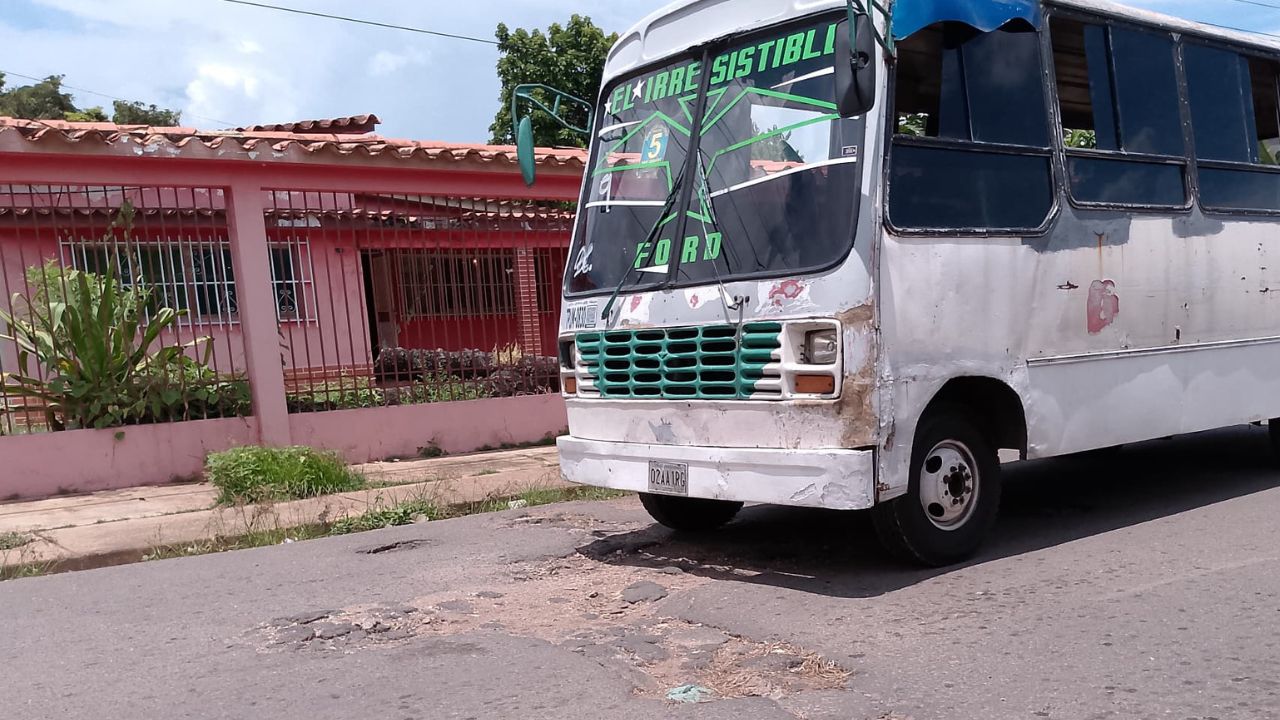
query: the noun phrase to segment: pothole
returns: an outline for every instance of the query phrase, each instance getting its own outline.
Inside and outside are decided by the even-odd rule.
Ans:
[[[362,646],[394,643],[412,638],[438,620],[433,615],[411,605],[379,606],[360,610],[326,611],[311,612],[274,620],[260,628],[266,640],[266,649],[335,651],[353,649]]]
[[[362,549],[357,551],[358,554],[376,555],[395,552],[408,551],[417,549],[431,545],[432,541],[425,539],[416,539],[412,540],[403,541]]]
[[[415,598],[411,605],[385,606],[307,613],[263,625],[253,642],[266,651],[358,652],[413,642],[443,642],[468,633],[496,633],[544,641],[596,662],[632,680],[637,696],[662,699],[674,688],[693,686],[710,690],[713,698],[762,697],[779,698],[806,691],[845,689],[851,676],[850,671],[804,648],[780,643],[761,642],[714,627],[695,624],[662,612],[668,597],[715,583],[714,577],[755,575],[727,558],[686,558],[648,551],[663,542],[635,531],[611,536],[597,528],[578,528],[585,538],[596,538],[592,551],[534,563],[509,565],[506,580]],[[374,554],[419,548],[416,541],[370,548]],[[568,516],[549,518],[550,523],[577,522]],[[617,562],[620,555],[630,556],[627,562]]]
[[[464,593],[442,593],[414,600],[433,621],[417,626],[417,635],[439,637],[478,631],[489,631],[543,640],[622,672],[635,680],[637,695],[662,699],[670,689],[691,684],[710,689],[717,698],[754,697],[781,697],[801,691],[843,689],[851,675],[850,671],[807,650],[786,644],[759,642],[718,629],[662,615],[662,602],[670,595],[703,586],[713,581],[672,567],[650,568],[602,563],[579,554],[530,566],[512,566],[514,584],[503,587],[501,593],[487,590]]]

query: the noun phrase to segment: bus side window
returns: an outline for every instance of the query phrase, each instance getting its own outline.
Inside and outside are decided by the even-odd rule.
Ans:
[[[1199,173],[1200,199],[1204,208],[1228,211],[1280,211],[1280,178],[1275,157],[1280,150],[1280,118],[1278,114],[1276,65],[1270,61],[1211,46],[1188,43],[1183,48]]]
[[[1080,204],[1160,208],[1183,208],[1188,204],[1185,147],[1180,111],[1174,43],[1170,34],[1091,24],[1055,17],[1051,26],[1060,109],[1067,152],[1066,164],[1072,198]]]
[[[1028,25],[1015,22],[998,31],[983,33],[958,23],[939,23],[900,42],[894,89],[896,130],[892,149],[889,192],[889,222],[895,229],[911,231],[1006,231],[1010,233],[1034,233],[1045,224],[1054,205],[1049,135],[1038,33]]]

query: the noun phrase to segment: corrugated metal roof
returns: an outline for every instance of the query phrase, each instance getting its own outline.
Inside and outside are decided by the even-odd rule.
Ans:
[[[258,161],[273,160],[284,162],[349,161],[370,158],[388,157],[406,161],[483,164],[516,167],[518,163],[516,147],[393,139],[374,134],[352,135],[259,130],[209,131],[183,127],[157,127],[108,123],[31,120],[0,117],[0,152],[38,152],[55,146],[62,151],[69,149],[95,154],[180,157],[192,159],[227,159],[239,156]],[[587,152],[576,148],[538,148],[538,164],[544,167],[578,171],[585,167]]]

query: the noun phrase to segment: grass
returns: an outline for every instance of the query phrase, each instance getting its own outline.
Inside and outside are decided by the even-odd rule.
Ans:
[[[387,508],[374,509],[357,516],[350,516],[334,522],[329,528],[328,534],[338,536],[412,524],[421,519],[432,520],[441,519],[444,513],[430,500],[412,500]]]
[[[49,573],[51,568],[45,564],[19,564],[17,565],[6,565],[0,566],[0,582],[18,579],[43,576]]]
[[[627,493],[594,488],[575,487],[564,489],[534,489],[515,496],[496,497],[475,502],[443,507],[429,498],[418,498],[386,507],[375,508],[359,515],[345,517],[329,523],[314,524],[296,528],[279,528],[259,531],[232,538],[223,538],[191,544],[159,546],[144,557],[144,561],[178,558],[277,545],[329,536],[341,536],[412,524],[419,521],[434,521],[508,510],[514,501],[523,501],[528,508],[562,502],[604,500],[626,497]]]
[[[20,533],[0,533],[0,582],[16,579],[40,576],[47,574],[52,570],[52,563],[44,562],[36,562],[30,546],[34,540],[32,536]]]
[[[328,532],[327,526],[315,525],[292,528],[281,528],[258,531],[234,538],[220,538],[189,544],[159,546],[142,558],[144,562],[195,556],[278,545],[314,539],[326,536]]]
[[[5,552],[14,550],[26,546],[34,540],[31,536],[19,533],[11,532],[0,534],[0,550]]]
[[[206,465],[206,477],[219,490],[218,503],[226,505],[237,505],[302,499],[357,490],[364,487],[364,480],[348,468],[337,455],[304,447],[284,448],[245,447],[210,455]]]

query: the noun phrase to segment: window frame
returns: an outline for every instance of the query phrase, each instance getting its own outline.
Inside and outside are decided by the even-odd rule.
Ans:
[[[1108,32],[1108,70],[1114,78],[1114,55],[1110,45],[1110,32],[1113,28],[1168,36],[1173,51],[1175,79],[1178,91],[1179,120],[1184,148],[1184,156],[1132,152],[1128,151],[1066,147],[1056,62],[1047,63],[1047,68],[1051,102],[1051,120],[1057,131],[1052,140],[1058,149],[1061,191],[1073,208],[1088,210],[1120,210],[1139,213],[1174,214],[1188,214],[1198,203],[1198,191],[1185,69],[1182,50],[1182,34],[1172,29],[1158,24],[1142,24],[1104,14],[1096,14],[1046,6],[1042,31],[1049,58],[1053,58],[1053,20],[1058,19],[1105,27]],[[1071,157],[1178,166],[1183,168],[1184,203],[1180,205],[1155,205],[1134,203],[1083,201],[1076,198],[1068,171]],[[1121,112],[1117,106],[1117,121]]]
[[[1055,130],[1060,124],[1057,118],[1056,85],[1045,84],[1046,122],[1049,138],[1045,148],[938,137],[917,137],[898,134],[897,89],[899,79],[898,64],[890,65],[890,78],[887,86],[884,136],[885,150],[880,180],[883,188],[882,214],[885,227],[895,235],[902,237],[950,237],[983,238],[1000,237],[1033,238],[1046,236],[1055,225],[1061,212],[1061,171],[1057,157],[1061,139],[1055,136]],[[958,151],[977,154],[996,154],[1040,158],[1047,158],[1050,177],[1051,204],[1041,225],[1035,228],[966,228],[958,227],[902,228],[894,223],[889,210],[894,186],[892,179],[894,147],[899,144],[910,147]],[[1042,74],[1046,67],[1046,51],[1049,34],[1045,32],[1042,18],[1042,27],[1035,30],[1039,43]]]
[[[397,250],[394,259],[401,302],[401,316],[405,322],[427,322],[517,316],[520,310],[520,299],[517,295],[514,278],[518,260],[515,249],[505,248],[483,249],[479,251],[463,249],[412,248]],[[500,278],[503,272],[510,274],[511,278]],[[475,266],[475,270],[467,270],[468,265]]]
[[[1242,172],[1266,175],[1280,175],[1280,165],[1257,164],[1244,162],[1203,159],[1199,158],[1195,145],[1194,118],[1190,116],[1190,94],[1183,57],[1183,50],[1188,44],[1235,53],[1246,60],[1252,59],[1271,63],[1277,67],[1276,94],[1280,105],[1280,53],[1269,53],[1261,48],[1228,42],[1221,39],[1197,34],[1185,33],[1180,38],[1178,44],[1183,91],[1183,101],[1187,108],[1187,132],[1190,144],[1189,148],[1190,160],[1194,168],[1194,191],[1196,207],[1207,216],[1226,217],[1280,217],[1280,209],[1235,209],[1206,205],[1200,191],[1200,169]]]
[[[880,178],[884,191],[883,212],[885,227],[895,235],[905,237],[1037,237],[1046,235],[1056,226],[1064,197],[1071,208],[1090,211],[1104,210],[1179,216],[1198,210],[1208,217],[1280,217],[1280,209],[1235,209],[1206,205],[1201,195],[1200,180],[1201,169],[1231,171],[1267,175],[1280,175],[1280,165],[1272,165],[1201,159],[1197,157],[1184,48],[1193,44],[1234,52],[1247,59],[1271,63],[1277,66],[1277,100],[1280,104],[1280,50],[1225,39],[1159,23],[1144,24],[1125,17],[1046,5],[1042,12],[1041,43],[1042,70],[1047,71],[1046,102],[1048,106],[1054,189],[1054,205],[1044,225],[1035,231],[1006,231],[953,228],[905,229],[894,225],[888,211],[893,186],[891,173],[893,148],[897,143],[962,151],[1006,153],[1039,156],[1023,147],[947,139],[901,136],[897,134],[896,88],[898,81],[897,67],[893,67],[887,87],[887,109],[882,137],[885,147]],[[1057,65],[1054,61],[1052,23],[1055,18],[1110,27],[1167,34],[1173,45],[1179,109],[1185,152],[1184,157],[1066,147],[1059,95]],[[1076,201],[1067,172],[1069,157],[1076,157],[1182,166],[1187,201],[1181,206]]]
[[[158,252],[168,258],[168,267],[177,267],[182,277],[162,275],[159,282],[149,280],[143,285],[164,295],[181,294],[187,313],[177,320],[179,327],[227,327],[239,325],[241,321],[237,295],[238,279],[234,277],[229,239],[225,236],[201,237],[152,237],[115,242],[65,236],[59,239],[59,261],[63,267],[80,271],[97,272],[87,266],[87,256],[104,250],[108,257],[114,255],[114,265],[123,287],[136,286],[132,278],[125,280],[119,253],[142,249]],[[278,252],[289,252],[295,277],[290,280],[277,280],[273,266],[270,274],[273,302],[279,324],[318,324],[314,268],[311,257],[311,240],[303,236],[291,236],[280,240],[268,240],[269,258]],[[298,310],[294,316],[286,317],[281,313],[278,289],[283,284],[291,284],[299,290],[296,299]],[[235,305],[235,312],[202,313],[200,293],[210,291],[218,293],[219,300]],[[196,267],[202,253],[212,254],[221,270],[213,278],[199,279]]]

